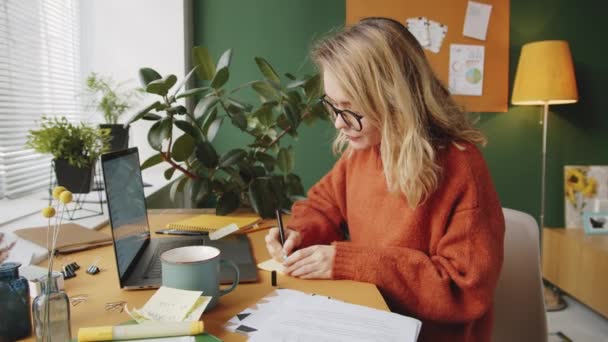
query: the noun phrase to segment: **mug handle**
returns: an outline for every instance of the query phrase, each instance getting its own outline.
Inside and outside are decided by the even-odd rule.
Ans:
[[[220,262],[220,268],[222,264],[226,264],[231,267],[234,271],[235,275],[234,280],[231,286],[226,289],[220,289],[219,292],[219,297],[220,297],[229,293],[235,289],[239,282],[239,277],[240,275],[238,267],[230,260],[221,259]]]

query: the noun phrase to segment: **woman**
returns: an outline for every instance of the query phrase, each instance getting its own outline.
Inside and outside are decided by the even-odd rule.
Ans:
[[[323,75],[325,95],[322,99],[334,115],[338,135],[334,145],[334,151],[345,151],[332,170],[310,189],[307,199],[294,204],[284,246],[279,244],[277,229],[272,229],[266,237],[267,248],[275,259],[282,260],[288,275],[306,279],[346,279],[376,284],[392,311],[417,318],[423,322],[420,341],[490,341],[492,325],[492,300],[503,257],[504,218],[487,166],[475,144],[485,144],[485,138],[471,125],[432,71],[419,44],[406,28],[394,20],[382,18],[368,18],[317,44],[312,55]]]

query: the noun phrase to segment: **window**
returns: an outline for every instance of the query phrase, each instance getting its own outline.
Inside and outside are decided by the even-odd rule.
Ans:
[[[25,194],[45,189],[49,182],[51,156],[38,154],[24,146],[29,129],[37,128],[38,119],[43,115],[50,116],[65,116],[72,121],[79,121],[84,112],[81,99],[83,86],[80,57],[80,26],[78,0],[0,0],[0,198],[15,198]]]

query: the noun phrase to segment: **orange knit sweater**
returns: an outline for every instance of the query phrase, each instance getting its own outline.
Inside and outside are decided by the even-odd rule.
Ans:
[[[413,209],[408,206],[404,195],[388,191],[378,147],[356,151],[349,157],[343,156],[328,174],[309,190],[307,199],[294,204],[289,227],[302,233],[303,246],[333,243],[336,247],[333,274],[334,279],[348,279],[376,284],[392,311],[417,318],[423,322],[419,341],[489,341],[491,336],[493,294],[501,267],[503,254],[504,221],[500,203],[482,155],[475,146],[464,143],[465,151],[453,145],[437,151],[442,171],[439,187],[424,203]],[[344,241],[343,231],[340,227],[345,224],[348,228],[351,241]]]

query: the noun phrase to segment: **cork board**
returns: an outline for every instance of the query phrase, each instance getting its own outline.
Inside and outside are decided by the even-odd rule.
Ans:
[[[455,100],[469,112],[506,112],[508,108],[509,40],[509,0],[478,0],[478,2],[492,5],[487,34],[485,41],[467,37],[462,35],[468,0],[359,0],[346,0],[346,25],[353,24],[366,17],[379,16],[392,18],[404,24],[407,18],[423,16],[448,26],[448,31],[445,37],[439,53],[435,53],[425,50],[428,59],[439,78],[447,85],[449,74],[450,44],[484,45],[485,49],[485,57],[483,79],[483,91],[481,96],[474,96],[454,95]]]

